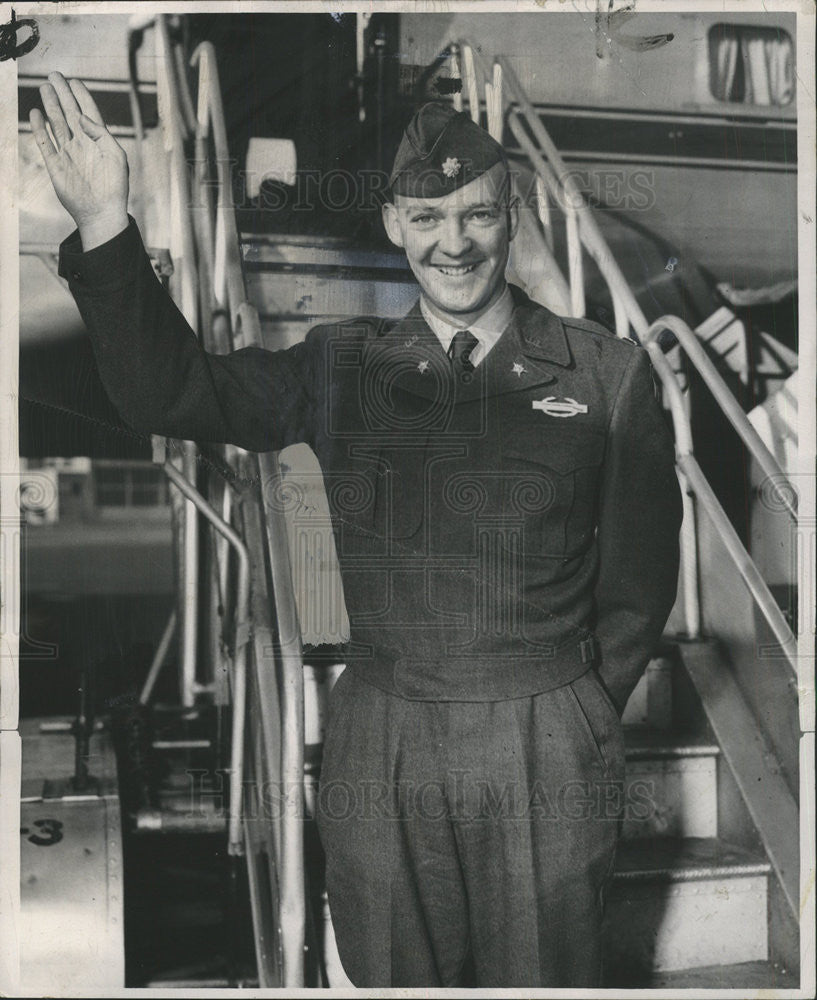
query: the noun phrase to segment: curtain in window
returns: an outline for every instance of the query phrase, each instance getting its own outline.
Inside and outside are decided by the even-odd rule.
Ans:
[[[741,47],[744,65],[746,93],[744,101],[755,105],[784,105],[791,101],[793,94],[793,64],[790,39],[786,36],[775,37],[765,33],[746,32],[741,39]]]
[[[794,71],[791,38],[785,33],[770,29],[761,29],[741,26],[719,25],[713,31],[710,43],[712,93],[718,100],[764,106],[779,106],[788,104],[794,97]]]
[[[725,101],[733,100],[732,95],[734,89],[735,77],[740,47],[739,41],[734,31],[730,31],[719,38],[715,46],[712,87],[713,94],[718,100]]]

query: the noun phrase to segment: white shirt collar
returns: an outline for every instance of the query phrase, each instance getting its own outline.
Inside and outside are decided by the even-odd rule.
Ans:
[[[471,353],[469,359],[475,366],[481,362],[497,342],[510,322],[514,307],[513,298],[508,284],[496,303],[492,306],[467,328],[478,339],[478,344]],[[440,342],[443,349],[447,354],[451,342],[456,332],[465,327],[455,325],[438,317],[429,308],[421,295],[420,306],[424,318]]]

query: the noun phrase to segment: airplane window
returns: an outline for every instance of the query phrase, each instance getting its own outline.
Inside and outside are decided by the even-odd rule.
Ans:
[[[791,103],[794,93],[794,54],[791,36],[781,29],[763,28],[747,25],[716,24],[709,31],[710,89],[715,99],[726,102],[762,106],[782,106]]]

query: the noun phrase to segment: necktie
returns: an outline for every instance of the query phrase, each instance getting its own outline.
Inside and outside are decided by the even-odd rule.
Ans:
[[[454,336],[449,347],[448,353],[455,374],[460,375],[473,371],[474,366],[469,359],[471,354],[478,343],[476,336],[468,330],[459,330]]]

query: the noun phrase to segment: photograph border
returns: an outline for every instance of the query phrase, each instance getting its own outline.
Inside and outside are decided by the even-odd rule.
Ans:
[[[18,686],[20,612],[18,568],[20,564],[18,418],[19,235],[17,193],[17,62],[10,58],[0,63],[0,204],[0,542],[0,592],[6,611],[0,643],[0,970],[0,995],[18,994],[19,947],[16,919],[19,908],[19,806],[20,754]],[[798,530],[804,541],[799,576],[799,608],[813,610],[817,605],[815,551],[817,516],[814,463],[817,416],[817,262],[815,251],[815,185],[815,4],[807,0],[734,0],[728,3],[700,0],[631,0],[634,10],[655,13],[790,11],[797,15],[798,270],[799,284],[799,467],[795,478],[799,494]],[[74,15],[157,11],[163,13],[311,13],[376,11],[441,13],[450,8],[459,11],[533,13],[551,17],[575,9],[594,17],[595,0],[533,0],[514,2],[449,0],[365,3],[336,0],[332,2],[203,2],[195,3],[25,3],[0,5],[0,22],[8,23],[13,11],[17,19],[66,13]],[[801,989],[775,991],[776,996],[811,997],[815,990],[815,846],[814,753],[815,703],[814,694],[815,638],[813,616],[798,632],[800,717],[801,857]],[[354,996],[445,996],[526,997],[599,996],[670,997],[680,995],[674,990],[421,990],[357,989]],[[173,996],[304,995],[327,997],[351,995],[345,989],[215,990],[180,988]],[[128,988],[115,995],[168,996],[166,991]],[[695,996],[741,996],[745,991],[695,990]]]

